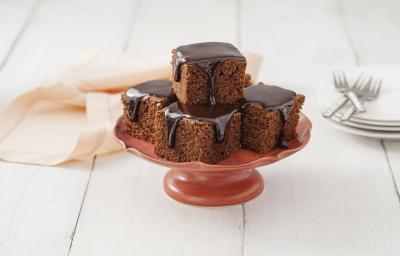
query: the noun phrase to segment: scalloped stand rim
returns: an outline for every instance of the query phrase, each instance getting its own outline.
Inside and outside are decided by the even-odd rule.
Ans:
[[[131,152],[144,159],[160,165],[172,168],[166,175],[164,179],[164,191],[172,198],[185,204],[198,206],[215,207],[234,205],[244,203],[257,197],[264,190],[264,182],[262,176],[255,168],[273,163],[289,156],[295,153],[305,147],[310,140],[312,126],[311,122],[305,115],[301,113],[299,123],[296,129],[298,136],[297,138],[289,142],[289,148],[285,150],[275,150],[263,155],[258,154],[247,150],[241,150],[219,163],[214,165],[198,162],[181,163],[168,161],[157,157],[154,152],[154,146],[147,142],[134,138],[127,133],[125,127],[122,116],[117,122],[114,129],[114,136],[117,141],[120,142],[127,151]]]

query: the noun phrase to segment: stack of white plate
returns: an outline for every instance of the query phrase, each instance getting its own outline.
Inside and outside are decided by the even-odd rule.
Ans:
[[[381,78],[383,81],[379,97],[375,101],[367,102],[363,105],[368,109],[365,113],[358,113],[354,115],[347,121],[341,122],[339,118],[342,113],[350,106],[350,103],[341,108],[332,118],[326,119],[332,125],[336,128],[349,133],[369,137],[393,140],[400,140],[400,66],[372,66],[367,67],[348,69],[344,70],[351,85],[359,74],[369,75],[377,78]],[[340,96],[339,92],[335,90],[332,77],[318,88],[318,96],[321,112],[336,100]]]

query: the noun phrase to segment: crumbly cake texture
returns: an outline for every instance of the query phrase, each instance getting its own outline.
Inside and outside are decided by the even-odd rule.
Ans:
[[[154,144],[155,142],[154,136],[155,130],[155,124],[154,120],[157,112],[161,110],[167,106],[171,102],[168,102],[167,98],[163,97],[151,96],[147,96],[140,100],[140,104],[138,114],[138,118],[137,122],[131,121],[129,117],[128,110],[129,106],[125,103],[126,91],[124,91],[121,95],[123,106],[124,120],[128,133],[136,138],[144,140]]]
[[[245,72],[246,66],[246,61],[233,59],[223,61],[217,68],[215,72],[214,85],[214,94],[216,102],[219,103],[231,104],[236,103],[243,99],[244,94],[243,89],[250,79],[246,80]],[[180,74],[180,81],[173,81],[172,84],[173,89],[178,99],[181,103],[190,105],[195,104],[205,104],[209,102],[210,93],[207,74],[195,64],[185,64],[187,63],[181,65]]]
[[[243,148],[248,149],[263,154],[277,147],[281,133],[282,124],[286,125],[284,127],[283,139],[287,142],[296,137],[296,129],[299,119],[299,114],[305,99],[304,95],[298,94],[294,98],[294,102],[290,112],[289,113],[287,121],[283,124],[279,110],[269,110],[264,108],[258,104],[252,104],[243,110],[241,133],[241,143]]]
[[[167,146],[168,134],[167,122],[164,111],[158,111],[156,120],[155,147],[155,153],[160,157],[171,161],[180,162],[200,161],[207,163],[214,164],[224,159],[241,148],[240,139],[241,131],[241,116],[240,112],[234,113],[227,126],[225,132],[225,136],[222,142],[217,142],[215,129],[213,124],[207,121],[203,121],[185,118],[181,119],[175,134],[175,145],[171,148]]]
[[[247,63],[245,59],[233,45],[226,43],[208,42],[177,47],[180,51],[173,51],[173,80],[151,80],[127,89],[122,94],[122,100],[124,107],[124,122],[128,133],[135,137],[152,143],[157,156],[170,161],[181,162],[199,161],[211,164],[215,164],[242,148],[248,149],[263,154],[278,147],[283,148],[287,147],[286,143],[296,137],[296,129],[300,116],[299,114],[305,99],[303,95],[275,86],[265,85],[261,83],[253,86],[250,74],[245,73]]]

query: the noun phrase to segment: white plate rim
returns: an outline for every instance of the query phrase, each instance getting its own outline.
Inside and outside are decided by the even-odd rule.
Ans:
[[[396,140],[396,141],[400,140],[400,132],[385,132],[379,131],[381,132],[376,132],[360,129],[355,128],[347,126],[344,126],[339,123],[338,123],[333,120],[328,118],[323,118],[326,119],[328,124],[329,124],[335,128],[344,132],[365,137],[375,138],[379,139]]]
[[[384,120],[370,119],[364,118],[357,116],[353,116],[352,119],[358,120],[360,122],[364,122],[379,123],[383,124],[396,125],[394,126],[400,125],[400,119],[399,121],[389,120]]]
[[[358,129],[368,130],[373,131],[392,132],[400,132],[400,126],[390,126],[368,125],[360,123],[354,122],[353,123],[351,119],[348,121],[340,122],[340,116],[338,115],[334,115],[334,116],[330,118],[337,123],[342,125]]]
[[[355,123],[357,123],[365,125],[376,126],[393,127],[400,127],[400,122],[384,122],[369,120],[363,120],[357,119],[353,117],[350,120]]]

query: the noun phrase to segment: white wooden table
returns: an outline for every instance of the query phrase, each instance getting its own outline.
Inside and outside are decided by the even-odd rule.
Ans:
[[[161,184],[165,169],[123,152],[105,156],[97,156],[90,162],[74,162],[55,167],[32,166],[0,162],[0,256],[22,255],[55,256],[78,255],[215,255],[219,256],[292,255],[400,255],[400,143],[382,141],[352,136],[332,129],[323,121],[318,112],[314,88],[329,75],[333,66],[400,64],[400,1],[396,0],[341,0],[259,0],[174,0],[170,1],[140,0],[0,0],[0,107],[2,108],[16,96],[39,85],[41,81],[66,65],[77,62],[85,53],[100,49],[124,51],[134,56],[168,54],[171,48],[181,44],[204,41],[229,41],[239,46],[241,50],[259,52],[266,58],[259,78],[269,83],[280,84],[305,94],[307,99],[304,111],[314,122],[312,141],[305,150],[286,160],[260,169],[266,181],[266,190],[259,198],[245,205],[216,209],[188,207],[172,201],[163,193]]]

